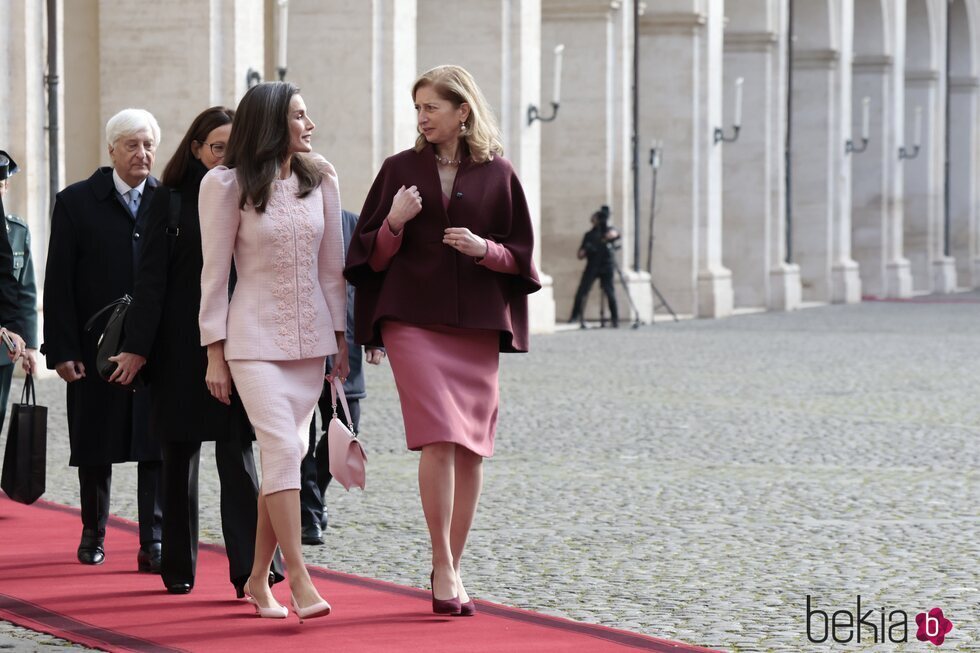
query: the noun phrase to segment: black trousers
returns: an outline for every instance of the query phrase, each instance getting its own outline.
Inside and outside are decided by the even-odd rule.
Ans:
[[[311,422],[309,434],[309,449],[301,464],[301,487],[300,491],[301,521],[304,528],[315,523],[325,524],[326,508],[324,502],[325,491],[333,477],[329,471],[329,452],[327,444],[326,429],[333,414],[328,391],[319,403],[324,434],[317,442],[316,416]],[[347,399],[355,432],[359,430],[360,407],[358,399]],[[343,407],[338,401],[337,410],[338,416],[343,422],[347,422]]]
[[[606,295],[613,324],[618,324],[618,307],[615,293],[614,280],[614,268],[610,266],[599,266],[587,265],[580,282],[576,295],[570,321],[576,321],[582,317],[588,295],[595,281],[599,279],[602,292]]]
[[[199,540],[199,487],[198,480],[201,443],[193,442],[168,442],[163,444],[163,485],[164,489],[162,579],[165,585],[180,583],[194,584]],[[220,508],[222,533],[229,562],[229,578],[233,584],[241,584],[250,574],[253,565],[257,516],[258,480],[251,442],[238,440],[215,442],[215,457],[220,486]],[[273,570],[282,579],[281,557],[277,554],[273,563]]]
[[[12,382],[12,377],[15,365],[9,364],[0,366],[0,435],[2,432],[6,415],[10,389]]]
[[[105,465],[87,465],[78,467],[82,524],[84,530],[93,532],[99,537],[104,537],[109,514],[112,464]],[[139,462],[137,468],[137,501],[140,544],[145,545],[162,540],[161,479],[161,462]]]

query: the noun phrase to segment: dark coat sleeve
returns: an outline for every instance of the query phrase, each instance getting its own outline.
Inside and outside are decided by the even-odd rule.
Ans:
[[[508,249],[513,255],[518,266],[518,274],[515,278],[514,289],[517,293],[532,294],[542,288],[533,262],[534,234],[530,215],[524,191],[515,172],[511,169],[509,183],[509,206],[510,212],[509,229],[505,232],[488,234],[488,238]]]
[[[24,253],[24,260],[22,276],[18,288],[18,308],[20,317],[19,322],[23,330],[18,332],[24,339],[28,349],[37,349],[38,345],[37,322],[37,294],[33,258],[31,252],[31,240],[29,230],[25,236]]]
[[[122,351],[133,353],[148,358],[155,342],[167,291],[169,264],[169,254],[168,237],[165,230],[170,209],[171,192],[166,187],[160,187],[154,194],[147,216],[143,236],[142,250],[134,284],[133,301],[126,315],[125,336]]]
[[[45,318],[44,323],[44,351],[48,368],[53,369],[61,362],[82,360],[82,348],[79,340],[80,322],[75,301],[74,282],[77,264],[77,237],[71,217],[60,194],[58,194],[53,211],[44,285]]]
[[[385,160],[366,198],[353,232],[347,254],[345,276],[355,287],[365,283],[379,283],[385,272],[375,272],[368,263],[373,251],[377,233],[387,216],[394,196],[399,188],[393,187],[394,179],[390,172],[390,160]]]

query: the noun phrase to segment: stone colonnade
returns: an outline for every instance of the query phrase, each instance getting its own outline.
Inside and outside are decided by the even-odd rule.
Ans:
[[[805,302],[857,302],[864,295],[894,297],[980,286],[980,114],[979,0],[661,0],[640,4],[638,88],[639,230],[634,225],[632,102],[635,0],[289,0],[287,79],[298,84],[319,127],[315,146],[338,167],[345,207],[357,211],[383,158],[412,144],[416,135],[409,88],[417,73],[439,63],[459,63],[472,71],[499,115],[507,155],[522,177],[538,235],[535,255],[547,287],[532,299],[532,328],[544,332],[568,316],[582,267],[575,254],[592,212],[607,203],[623,236],[619,263],[643,321],[655,311],[650,277],[678,313],[722,317],[740,308],[793,309]],[[165,134],[155,167],[159,174],[193,116],[208,104],[235,105],[245,90],[249,70],[275,80],[280,20],[276,0],[178,0],[156,5],[132,0],[60,0],[61,185],[84,178],[107,159],[102,129],[106,118],[125,106],[144,106],[155,113]],[[8,82],[0,87],[0,146],[17,154],[23,169],[6,204],[31,222],[38,264],[42,263],[49,219],[45,80],[46,4],[29,0],[0,0],[0,69]],[[528,123],[529,105],[550,114],[555,47],[565,44],[561,101],[556,121]],[[738,78],[742,78],[742,119],[737,141],[716,141],[716,129],[731,138]],[[655,195],[649,152],[653,142],[660,146]],[[647,256],[653,200],[656,206],[652,252]],[[868,144],[864,147],[864,98],[868,98]],[[598,311],[594,292],[588,315]]]

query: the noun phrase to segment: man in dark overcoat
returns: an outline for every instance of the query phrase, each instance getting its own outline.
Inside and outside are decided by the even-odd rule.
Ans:
[[[160,138],[159,124],[147,110],[127,109],[113,116],[105,126],[111,167],[100,167],[86,180],[68,186],[57,195],[53,212],[44,288],[44,352],[47,364],[67,383],[67,412],[71,454],[69,465],[78,467],[82,525],[78,559],[84,564],[101,564],[105,558],[104,539],[109,510],[112,464],[130,461],[138,462],[138,508],[140,547],[137,557],[139,571],[159,573],[161,547],[160,446],[148,435],[149,391],[144,388],[121,388],[100,378],[95,363],[97,342],[110,312],[106,312],[87,333],[83,328],[89,318],[113,301],[133,292],[134,275],[140,253],[143,224],[158,182],[150,173]]]

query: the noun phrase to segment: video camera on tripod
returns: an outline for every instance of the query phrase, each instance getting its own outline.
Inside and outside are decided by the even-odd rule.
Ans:
[[[609,223],[611,211],[608,205],[602,205],[599,210],[592,215],[592,222],[595,228],[602,234],[599,242],[589,239],[582,244],[587,257],[591,257],[601,252],[603,245],[610,253],[612,252],[621,249],[621,234],[613,227]]]
[[[618,326],[618,315],[613,278],[614,273],[619,278],[625,295],[635,316],[632,328],[637,328],[640,324],[639,313],[632,299],[627,282],[616,260],[615,251],[621,248],[621,233],[610,225],[611,211],[609,205],[603,205],[590,217],[594,228],[585,234],[578,258],[588,258],[588,262],[579,285],[570,321],[579,321],[581,327],[585,328],[584,309],[587,296],[594,282],[599,278],[604,295],[607,297],[612,317],[612,327]],[[605,326],[604,313],[600,305],[601,324]]]

